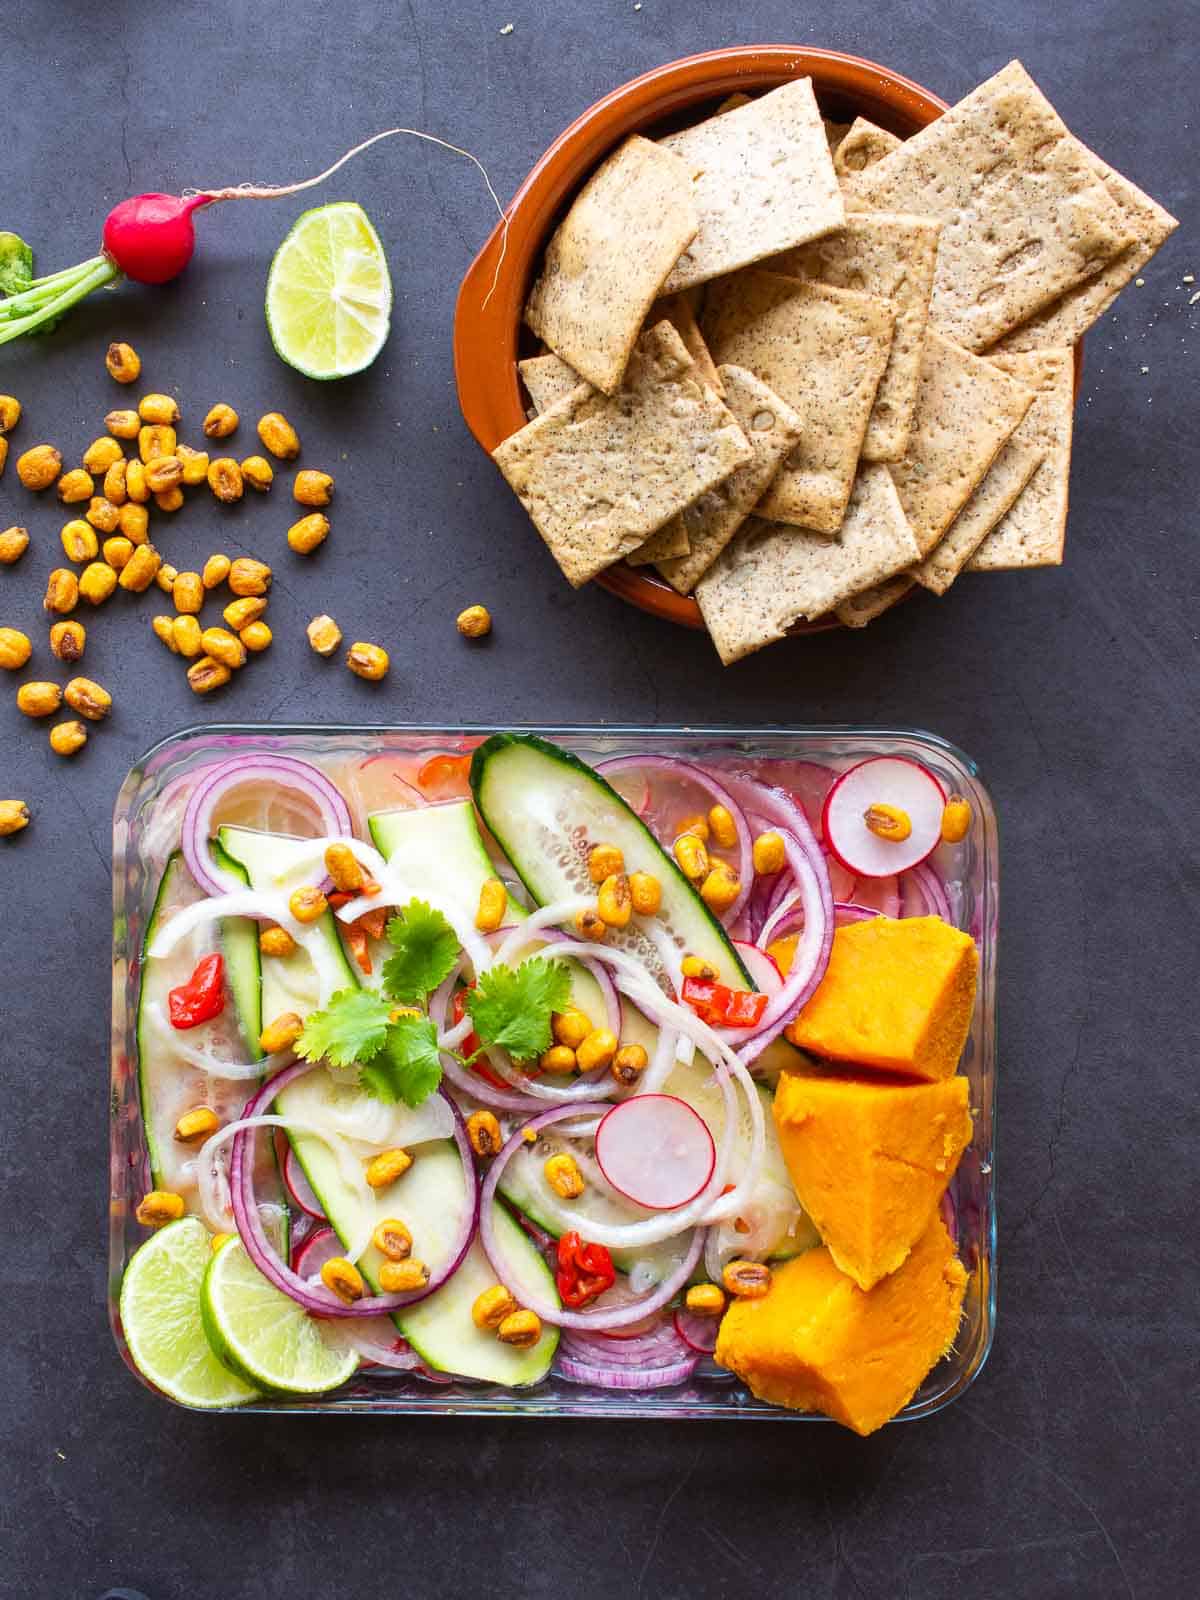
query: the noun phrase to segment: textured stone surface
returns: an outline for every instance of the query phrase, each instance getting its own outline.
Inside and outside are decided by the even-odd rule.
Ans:
[[[1090,339],[1079,412],[1066,566],[1057,571],[964,577],[948,597],[910,599],[868,629],[791,641],[724,672],[704,637],[671,630],[595,589],[573,594],[457,413],[449,341],[456,282],[492,222],[475,169],[427,146],[393,140],[338,176],[321,197],[364,202],[388,246],[398,298],[391,343],[365,378],[322,389],[276,363],[260,315],[269,254],[309,197],[202,214],[200,257],[182,284],[97,297],[47,342],[0,349],[0,387],[27,402],[17,440],[83,448],[118,395],[101,368],[108,338],[128,336],[143,353],[147,388],[176,389],[192,423],[215,400],[292,415],[311,464],[338,474],[331,539],[307,564],[285,552],[282,500],[184,510],[163,542],[176,566],[220,548],[276,558],[275,649],[226,697],[198,703],[127,595],[93,618],[85,668],[115,692],[116,713],[72,764],[55,758],[0,684],[0,788],[32,800],[37,823],[0,853],[0,1195],[6,1220],[0,1360],[0,1590],[26,1600],[89,1600],[116,1584],[161,1600],[374,1594],[387,1581],[413,1596],[820,1595],[840,1600],[1145,1597],[1191,1592],[1198,1566],[1188,1512],[1196,1470],[1194,1242],[1196,849],[1196,311],[1179,279],[1198,268],[1192,10],[1186,0],[938,3],[848,0],[827,15],[768,0],[738,14],[716,0],[512,0],[512,4],[177,5],[149,16],[142,4],[17,1],[4,9],[0,223],[36,240],[45,271],[91,252],[107,205],[136,190],[303,176],[378,127],[423,126],[480,152],[505,198],[570,118],[621,80],[675,56],[745,38],[810,40],[885,61],[953,101],[1018,52],[1079,136],[1181,217],[1184,225]],[[178,1412],[136,1386],[116,1359],[106,1323],[105,1240],[110,811],[121,776],[142,749],[185,722],[235,720],[860,721],[932,727],[976,756],[1001,812],[1003,867],[999,1090],[1000,1310],[996,1351],[974,1390],[940,1417],[861,1441],[831,1427],[206,1418]],[[0,483],[0,523],[27,521],[38,549],[0,577],[0,617],[44,637],[38,604],[63,516],[17,490],[11,465]],[[310,655],[302,625],[317,610],[393,649],[393,673],[381,691]],[[454,613],[476,599],[493,608],[497,630],[480,650],[454,634]]]

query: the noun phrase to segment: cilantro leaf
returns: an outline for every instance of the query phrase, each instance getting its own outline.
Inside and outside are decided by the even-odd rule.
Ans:
[[[422,901],[414,899],[387,926],[387,938],[396,951],[383,965],[382,982],[385,993],[395,1000],[408,1003],[421,1001],[444,981],[454,966],[459,950],[458,938],[443,914]]]
[[[565,964],[558,960],[532,956],[514,970],[499,964],[481,974],[474,989],[468,991],[466,1004],[481,1042],[505,1048],[516,1062],[536,1058],[551,1046],[551,1013],[566,1009],[570,995],[570,977]]]
[[[325,1059],[339,1067],[370,1060],[382,1049],[388,1028],[391,1003],[370,991],[358,989],[343,989],[334,994],[324,1010],[315,1011],[308,1016],[296,1046],[297,1054],[310,1061]]]
[[[415,1108],[438,1088],[442,1074],[435,1024],[427,1018],[414,1015],[403,1015],[388,1027],[383,1046],[360,1070],[360,1084],[378,1099],[391,1103],[399,1099]]]

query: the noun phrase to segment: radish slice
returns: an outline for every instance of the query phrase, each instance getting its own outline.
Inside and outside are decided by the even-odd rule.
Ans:
[[[705,1122],[690,1105],[675,1096],[660,1094],[638,1095],[613,1107],[601,1120],[595,1136],[595,1156],[607,1181],[629,1200],[650,1210],[671,1210],[683,1206],[700,1194],[711,1177],[717,1159],[712,1136]]]
[[[282,1165],[282,1174],[285,1186],[291,1199],[301,1211],[309,1217],[323,1221],[327,1220],[325,1213],[292,1147],[288,1145],[285,1150]]]
[[[903,757],[872,757],[845,772],[836,782],[826,798],[822,820],[825,845],[849,872],[875,879],[894,876],[924,861],[939,844],[946,796],[939,782],[927,769]],[[872,804],[887,804],[904,810],[911,823],[911,833],[902,842],[884,839],[869,831],[863,815]]]
[[[293,1262],[293,1270],[300,1276],[307,1279],[316,1276],[326,1262],[342,1254],[343,1246],[331,1227],[322,1227],[307,1236],[302,1245],[297,1248]]]
[[[700,1354],[711,1355],[715,1349],[721,1320],[719,1316],[701,1315],[682,1307],[676,1309],[673,1314],[675,1331],[683,1342],[693,1351]]]
[[[770,954],[756,945],[735,940],[734,947],[758,990],[773,996],[783,985],[783,976],[777,963]]]

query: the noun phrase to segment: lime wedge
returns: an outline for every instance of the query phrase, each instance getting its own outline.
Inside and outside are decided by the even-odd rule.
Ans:
[[[313,209],[300,216],[274,255],[267,283],[266,312],[269,333],[279,357],[307,376],[323,380],[343,377],[361,371],[373,362],[387,337],[392,303],[391,282],[382,243],[363,209],[353,202],[340,202]]]
[[[201,1316],[210,1345],[225,1365],[252,1383],[279,1393],[307,1395],[325,1392],[344,1383],[356,1370],[360,1359],[352,1349],[340,1349],[323,1337],[320,1323],[261,1275],[238,1239],[231,1239],[211,1257],[201,1289]]]
[[[235,1406],[257,1398],[257,1391],[225,1368],[214,1355],[203,1328],[200,1309],[200,1287],[211,1258],[210,1233],[196,1217],[185,1217],[162,1228],[142,1244],[126,1266],[120,1297],[120,1315],[126,1342],[138,1370],[155,1386],[176,1401],[199,1409]]]

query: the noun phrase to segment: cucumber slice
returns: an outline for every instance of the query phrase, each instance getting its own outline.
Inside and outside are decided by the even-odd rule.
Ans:
[[[533,1385],[547,1374],[559,1342],[559,1328],[544,1324],[541,1338],[530,1349],[520,1350],[502,1343],[494,1334],[477,1329],[470,1312],[476,1298],[496,1283],[496,1275],[477,1239],[454,1276],[430,1297],[395,1315],[399,1330],[428,1365],[439,1370],[514,1387]],[[520,1300],[522,1287],[538,1299],[559,1303],[553,1276],[537,1248],[502,1207],[495,1206],[496,1238],[510,1269]]]
[[[574,895],[595,893],[587,867],[588,852],[595,843],[613,843],[622,849],[628,870],[649,872],[662,884],[662,907],[654,922],[669,938],[680,956],[691,952],[714,964],[723,983],[751,990],[754,986],[727,934],[675,863],[633,811],[602,776],[573,755],[531,734],[495,734],[474,752],[470,780],[480,813],[536,902],[542,905]],[[653,971],[661,973],[662,964],[657,950],[635,918],[625,930],[609,932],[610,942],[633,953]]]

